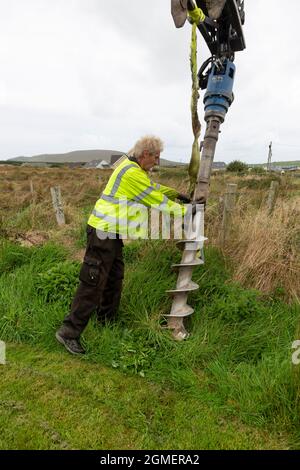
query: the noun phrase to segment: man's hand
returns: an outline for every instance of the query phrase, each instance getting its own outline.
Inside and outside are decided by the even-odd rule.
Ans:
[[[182,193],[180,193],[177,198],[182,202],[185,203],[189,203],[191,202],[191,198],[187,195]]]
[[[192,201],[192,215],[194,216],[196,213],[197,208],[197,204],[201,204],[204,205],[204,210],[206,207],[206,198],[203,196],[201,196],[201,197],[194,201]]]
[[[206,205],[206,198],[205,196],[201,196],[201,197],[194,201],[191,202],[196,205],[197,204],[202,204]]]

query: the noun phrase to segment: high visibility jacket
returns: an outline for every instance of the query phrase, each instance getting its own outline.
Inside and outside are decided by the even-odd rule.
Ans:
[[[101,196],[96,203],[93,211],[88,220],[89,225],[101,231],[120,234],[125,237],[142,238],[147,238],[148,228],[149,212],[148,207],[161,211],[166,214],[177,216],[182,216],[187,212],[185,207],[173,201],[179,194],[177,191],[166,186],[155,183],[151,181],[146,171],[141,168],[138,163],[127,158],[114,170]]]

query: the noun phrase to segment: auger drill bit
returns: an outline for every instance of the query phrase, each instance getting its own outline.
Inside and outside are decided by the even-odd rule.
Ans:
[[[199,205],[197,213],[192,221],[192,227],[188,232],[186,240],[177,241],[177,245],[183,252],[180,264],[173,264],[172,268],[178,272],[177,284],[175,289],[166,291],[173,297],[173,300],[170,314],[166,316],[168,320],[168,328],[172,330],[173,336],[176,340],[184,340],[188,335],[183,322],[184,318],[189,317],[195,311],[187,302],[188,294],[193,291],[198,290],[199,286],[192,279],[192,273],[194,268],[204,264],[203,249],[203,243],[205,238],[202,236],[204,227],[204,205]],[[201,252],[201,258],[199,255]]]
[[[209,75],[207,89],[204,99],[206,130],[203,142],[200,166],[194,193],[193,199],[198,200],[203,196],[207,201],[209,190],[209,186],[211,171],[220,130],[220,125],[224,122],[225,116],[233,100],[233,94],[232,92],[235,73],[235,66],[230,60],[224,59],[223,63],[214,64],[211,69]],[[170,314],[166,316],[168,321],[168,328],[172,330],[174,339],[181,340],[188,338],[188,333],[184,325],[184,318],[189,317],[194,311],[192,307],[188,305],[187,300],[189,293],[198,289],[198,285],[192,281],[192,272],[195,267],[204,264],[203,256],[199,258],[198,253],[203,245],[203,241],[204,205],[199,212],[193,217],[193,229],[187,233],[186,239],[178,242],[178,245],[183,248],[183,253],[181,263],[172,267],[178,269],[177,289],[166,291],[173,296],[173,300]]]

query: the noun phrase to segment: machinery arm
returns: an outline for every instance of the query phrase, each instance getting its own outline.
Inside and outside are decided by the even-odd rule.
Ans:
[[[188,11],[192,11],[196,6],[200,8],[206,16],[207,20],[199,24],[198,28],[203,36],[212,55],[218,57],[222,56],[225,52],[229,53],[233,53],[237,51],[241,51],[246,48],[242,27],[245,21],[244,0],[171,0],[171,11],[174,21],[176,27],[182,27],[185,23]]]
[[[212,55],[218,57],[222,57],[225,53],[229,56],[235,52],[244,50],[246,46],[244,38],[242,26],[245,20],[244,4],[244,0],[196,0],[197,6],[201,8],[206,15],[213,20],[217,21],[218,26],[217,30],[212,23],[214,22],[199,24],[198,27],[208,46]]]

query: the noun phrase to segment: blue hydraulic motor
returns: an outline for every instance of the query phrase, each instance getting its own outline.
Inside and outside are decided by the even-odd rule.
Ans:
[[[209,74],[207,88],[204,98],[205,120],[207,121],[212,117],[219,117],[223,123],[228,110],[234,99],[233,90],[233,86],[235,75],[235,71],[236,69],[234,63],[227,59],[223,63],[220,67],[216,64],[213,65]]]
[[[207,200],[208,196],[210,176],[221,125],[224,121],[228,110],[234,99],[233,90],[233,86],[236,69],[234,63],[227,58],[222,61],[215,61],[207,75],[207,80],[205,84],[208,87],[204,97],[205,120],[207,124],[206,131],[202,145],[201,161],[194,195],[194,200],[199,200],[203,198]]]

